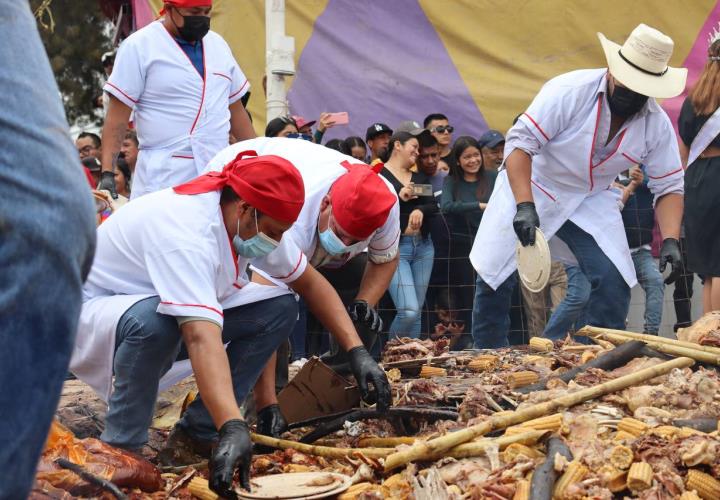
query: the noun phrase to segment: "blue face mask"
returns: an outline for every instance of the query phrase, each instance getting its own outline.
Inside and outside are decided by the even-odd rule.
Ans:
[[[329,226],[325,231],[319,232],[319,239],[322,246],[329,254],[336,256],[352,252],[364,243],[362,241],[349,246],[345,245],[339,237],[332,231]]]
[[[257,234],[246,241],[239,237],[239,232],[240,222],[238,218],[236,235],[234,237],[232,243],[237,254],[246,258],[257,258],[266,256],[276,248],[279,244],[278,242],[259,231],[257,220],[257,212],[255,212],[255,221]]]

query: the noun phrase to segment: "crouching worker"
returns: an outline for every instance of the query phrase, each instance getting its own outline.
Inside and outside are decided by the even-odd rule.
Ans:
[[[262,155],[277,155],[293,163],[300,172],[305,186],[305,203],[299,218],[285,234],[279,248],[267,256],[255,259],[250,264],[260,272],[253,274],[253,279],[287,285],[301,296],[314,317],[331,335],[331,351],[322,359],[339,373],[354,375],[366,401],[377,401],[378,410],[383,411],[388,407],[391,397],[385,375],[368,353],[376,342],[383,323],[374,307],[387,289],[397,266],[400,227],[398,198],[390,184],[367,165],[331,149],[306,141],[281,138],[258,138],[231,145],[210,162],[210,169],[219,167],[243,149],[251,149]],[[285,430],[286,424],[277,404],[275,377],[275,362],[273,358],[255,388],[255,401],[258,412],[257,429],[259,433],[277,436]],[[376,394],[368,399],[368,381],[374,385]]]
[[[84,300],[71,368],[72,373],[87,383],[110,404],[101,440],[115,446],[135,450],[145,446],[161,379],[178,358],[189,357],[200,393],[175,428],[209,449],[215,445],[209,460],[211,488],[222,496],[231,495],[233,473],[239,468],[242,486],[248,488],[252,445],[249,432],[237,405],[250,390],[271,354],[292,330],[298,313],[295,298],[285,290],[249,282],[245,271],[249,258],[263,256],[277,247],[284,232],[295,222],[303,207],[304,187],[300,174],[289,161],[275,156],[252,157],[242,154],[231,160],[220,172],[204,175],[176,188],[164,190],[138,198],[99,227],[96,257],[84,290]]]

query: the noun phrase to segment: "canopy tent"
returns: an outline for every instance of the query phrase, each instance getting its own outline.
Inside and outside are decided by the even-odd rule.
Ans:
[[[290,81],[288,93],[290,112],[314,119],[323,111],[349,111],[351,124],[331,129],[326,138],[362,135],[370,122],[381,121],[393,126],[405,119],[421,120],[431,112],[445,112],[460,134],[480,135],[488,126],[505,131],[548,78],[574,69],[606,66],[596,31],[620,43],[640,21],[669,34],[676,41],[672,65],[689,67],[689,83],[693,83],[706,61],[707,33],[720,22],[720,0],[696,0],[692,2],[645,0],[607,0],[603,2],[552,0],[503,1],[493,0],[313,0],[286,0],[286,34],[295,37],[297,75]],[[212,28],[225,37],[254,88],[249,108],[258,132],[263,131],[265,111],[262,86],[265,64],[264,0],[214,0]],[[134,18],[138,28],[155,18],[162,0],[133,0]],[[662,103],[675,121],[683,96]]]

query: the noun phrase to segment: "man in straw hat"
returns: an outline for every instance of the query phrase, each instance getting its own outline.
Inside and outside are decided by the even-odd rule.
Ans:
[[[593,325],[623,329],[629,306],[630,288],[636,284],[636,277],[618,206],[621,194],[610,187],[619,173],[637,164],[645,165],[649,178],[649,187],[655,196],[657,218],[664,238],[660,258],[661,272],[671,263],[672,271],[669,281],[674,280],[681,264],[678,240],[683,208],[683,173],[674,132],[670,120],[654,99],[674,97],[684,90],[687,69],[667,66],[673,51],[673,39],[641,23],[621,46],[598,34],[607,62],[608,68],[574,71],[554,78],[545,84],[526,111],[508,133],[505,148],[505,163],[477,234],[470,258],[478,274],[473,317],[473,332],[476,347],[499,347],[507,344],[508,314],[516,266],[515,249],[518,238],[523,246],[534,245],[537,227],[549,238],[553,256],[576,260],[592,285],[587,314],[588,322]]]
[[[247,424],[242,420],[239,407],[273,352],[290,333],[297,318],[297,303],[287,289],[249,282],[245,267],[251,259],[263,257],[277,248],[284,232],[299,218],[305,197],[303,179],[290,161],[277,156],[238,151],[220,171],[207,174],[172,189],[163,190],[135,200],[99,227],[96,258],[84,289],[84,299],[71,370],[110,404],[101,440],[128,449],[141,449],[146,442],[158,390],[179,380],[185,367],[172,365],[178,359],[190,360],[200,394],[188,407],[177,426],[210,451],[210,485],[219,495],[230,496],[234,471],[239,467],[241,484],[247,488],[252,445]],[[380,367],[359,357],[362,366],[355,370],[356,378],[371,381],[380,390],[385,380]],[[349,319],[337,332],[341,346],[348,350],[361,345]],[[345,312],[342,303],[326,299],[327,313],[340,317]],[[333,289],[320,283],[313,292],[327,296]],[[267,271],[273,274],[285,271],[268,264]]]
[[[297,220],[285,234],[277,250],[266,256],[253,259],[254,279],[266,284],[288,285],[303,298],[310,312],[331,334],[331,352],[323,356],[323,361],[342,373],[353,373],[366,400],[369,393],[365,377],[359,367],[365,366],[369,369],[378,366],[368,353],[376,341],[383,324],[375,307],[387,289],[397,266],[400,229],[398,198],[390,184],[369,167],[346,155],[314,143],[292,139],[263,137],[241,142],[228,147],[209,163],[209,168],[216,169],[243,149],[252,149],[262,155],[277,155],[293,163],[302,175],[306,193],[304,207]],[[279,435],[286,425],[277,402],[275,391],[275,362],[274,358],[264,372],[254,390],[258,419],[257,430],[262,434]],[[374,380],[378,408],[382,410],[390,404],[390,398],[384,377]],[[362,342],[348,348],[341,339],[349,335],[348,330],[359,335]],[[330,304],[340,304],[341,298],[346,310],[335,310]],[[277,361],[287,364],[286,359]]]

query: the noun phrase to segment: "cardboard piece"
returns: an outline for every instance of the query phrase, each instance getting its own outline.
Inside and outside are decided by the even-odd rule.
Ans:
[[[360,400],[360,392],[356,385],[335,372],[317,358],[313,356],[303,367],[288,385],[279,393],[278,398],[281,411],[286,420],[290,424],[307,419],[339,412],[358,407]]]

